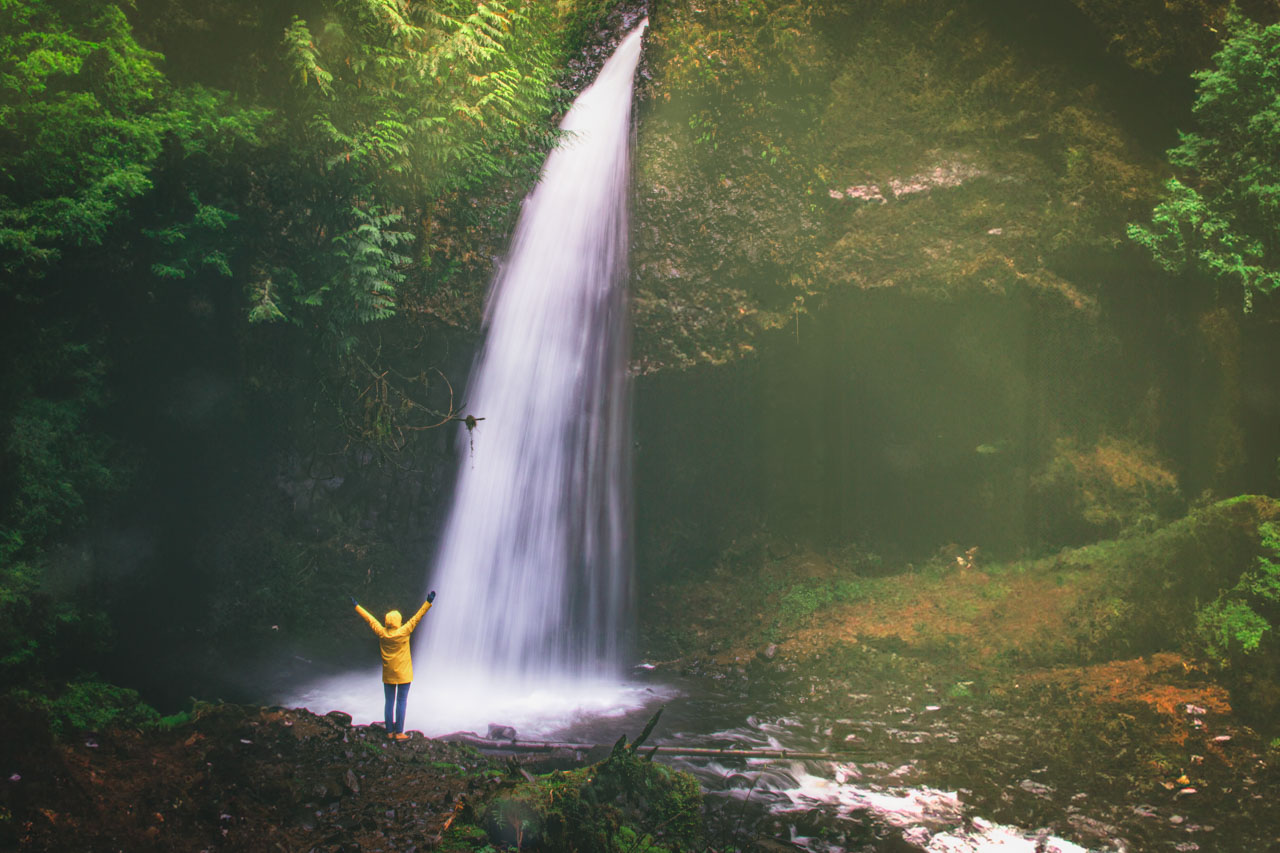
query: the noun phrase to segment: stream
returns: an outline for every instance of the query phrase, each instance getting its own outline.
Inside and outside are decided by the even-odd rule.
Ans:
[[[713,847],[730,847],[735,836],[789,839],[796,849],[826,853],[841,851],[1149,851],[1275,850],[1277,773],[1259,758],[1238,755],[1255,766],[1242,774],[1206,763],[1197,768],[1209,783],[1194,791],[1188,786],[1137,791],[1123,779],[1124,755],[1085,754],[1095,745],[1058,742],[1055,756],[1079,754],[1078,762],[1047,759],[1045,741],[1072,735],[1034,703],[1013,703],[1001,708],[989,700],[943,700],[923,686],[880,684],[842,698],[848,714],[837,716],[797,704],[753,696],[702,679],[672,682],[668,675],[650,674],[664,694],[663,715],[650,741],[658,745],[845,752],[852,760],[822,761],[728,758],[658,759],[696,776],[708,797]],[[659,703],[614,716],[584,720],[554,734],[558,739],[612,744],[621,731],[635,737]]]
[[[723,672],[689,675],[641,666],[622,684],[546,685],[530,693],[474,695],[456,685],[420,680],[409,700],[409,727],[437,736],[460,730],[485,735],[489,723],[514,727],[519,738],[612,745],[622,733],[635,738],[659,707],[663,714],[648,742],[656,745],[843,753],[847,761],[660,757],[656,759],[694,775],[707,795],[712,849],[733,849],[745,839],[786,839],[797,849],[822,853],[841,851],[1246,851],[1278,849],[1276,811],[1280,774],[1248,730],[1190,707],[1179,710],[1182,725],[1210,747],[1198,756],[1192,738],[1180,753],[1159,718],[1140,720],[1126,713],[1084,709],[1065,695],[1033,689],[1024,694],[953,696],[933,684],[904,677],[863,680],[836,695],[820,696],[818,676],[787,673],[779,681]],[[375,722],[382,716],[377,670],[306,679],[309,688],[280,701],[321,713],[338,708],[353,714],[357,722]],[[1192,783],[1177,784],[1180,763],[1162,777],[1149,766],[1156,756],[1185,764]]]

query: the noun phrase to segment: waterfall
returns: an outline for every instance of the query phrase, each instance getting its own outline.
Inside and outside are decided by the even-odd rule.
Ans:
[[[467,411],[482,419],[472,429],[460,428],[460,464],[454,496],[429,585],[439,591],[439,603],[424,623],[423,646],[441,667],[504,681],[572,677],[617,677],[629,604],[630,570],[628,327],[626,300],[630,121],[633,84],[645,22],[625,38],[594,81],[576,100],[562,122],[563,139],[548,157],[536,188],[525,200],[507,257],[493,281],[486,308],[486,338],[466,388]]]
[[[582,715],[608,715],[655,700],[654,689],[621,682],[631,583],[629,450],[628,327],[626,295],[631,100],[646,20],[626,36],[593,83],[579,95],[561,123],[563,138],[547,158],[538,184],[524,202],[507,257],[494,278],[485,311],[485,340],[466,387],[466,410],[481,420],[458,435],[460,461],[453,501],[428,583],[439,597],[413,637],[415,680],[407,714],[409,726],[437,734],[496,721],[517,726],[525,736],[552,731]],[[286,702],[319,710],[339,707],[365,719],[381,719],[381,691],[371,671],[316,682]]]

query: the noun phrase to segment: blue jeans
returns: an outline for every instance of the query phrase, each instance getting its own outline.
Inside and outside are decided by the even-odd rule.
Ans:
[[[390,684],[384,683],[384,695],[385,699],[384,714],[385,726],[387,734],[403,732],[408,693],[410,688],[410,683],[396,684]]]

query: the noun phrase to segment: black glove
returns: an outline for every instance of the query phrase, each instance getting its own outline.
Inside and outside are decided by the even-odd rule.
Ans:
[[[358,602],[353,596],[349,596],[350,601],[353,606],[357,607],[359,606]]]
[[[428,603],[432,603],[436,596],[436,592],[433,590],[429,592],[429,593],[426,599]]]

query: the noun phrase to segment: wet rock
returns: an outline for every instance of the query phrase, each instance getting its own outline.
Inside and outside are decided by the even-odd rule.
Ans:
[[[352,715],[341,711],[335,710],[327,713],[324,717],[342,727],[349,727],[352,723]]]
[[[516,732],[515,727],[499,725],[495,722],[490,722],[489,727],[489,733],[484,736],[490,740],[516,740]]]
[[[844,190],[831,188],[828,192],[829,197],[838,200],[844,199],[881,204],[887,203],[885,196],[878,186],[868,184],[850,186]]]
[[[1119,828],[1115,826],[1081,814],[1071,814],[1067,819],[1069,824],[1079,833],[1101,839],[1114,840],[1120,833]]]
[[[1030,779],[1024,779],[1018,784],[1021,789],[1038,797],[1048,798],[1054,789],[1046,785],[1034,781]]]
[[[346,788],[353,794],[359,795],[360,791],[360,787],[358,779],[353,769],[348,769],[343,778],[343,782]]]
[[[986,173],[974,165],[957,160],[942,163],[930,170],[902,179],[893,179],[888,182],[889,192],[896,198],[929,192],[933,190],[957,187],[974,178],[982,176]]]

